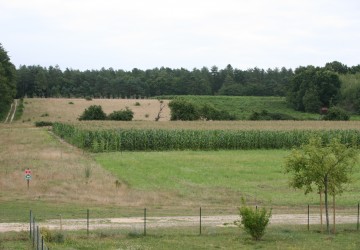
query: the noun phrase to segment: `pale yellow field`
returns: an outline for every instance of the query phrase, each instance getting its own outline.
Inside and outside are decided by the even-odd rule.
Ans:
[[[147,121],[154,121],[160,109],[160,103],[158,100],[146,99],[94,99],[90,101],[83,99],[67,99],[49,98],[45,99],[39,98],[31,98],[33,99],[26,98],[24,102],[25,109],[21,121],[27,122],[44,121],[61,121],[63,122],[76,121],[86,108],[92,105],[101,105],[105,113],[109,114],[114,111],[124,109],[127,107],[134,112],[134,120]],[[169,101],[163,100],[166,105],[162,112],[160,121],[168,121],[170,118],[170,111],[167,105]],[[136,105],[137,102],[141,105]]]

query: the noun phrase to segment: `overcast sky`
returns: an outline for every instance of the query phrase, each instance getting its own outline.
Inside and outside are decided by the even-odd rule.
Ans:
[[[294,68],[309,65],[324,66],[326,62],[339,61],[350,66],[360,64],[360,0],[196,0],[0,0],[0,42],[8,52],[14,66],[25,65],[58,66],[62,69],[69,68],[81,70],[107,68],[130,70],[134,68],[147,69],[158,67],[183,68],[191,69],[216,65],[222,69],[229,63],[235,68],[246,69],[256,67],[265,69],[279,67]]]

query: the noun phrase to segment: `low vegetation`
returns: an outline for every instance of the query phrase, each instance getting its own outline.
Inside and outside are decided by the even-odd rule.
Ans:
[[[262,208],[254,207],[247,206],[243,200],[242,206],[239,209],[240,219],[241,220],[236,223],[241,227],[243,227],[246,232],[251,235],[251,236],[254,240],[258,241],[263,237],[265,233],[265,229],[266,229],[269,223],[271,216],[271,210],[267,212],[267,209],[263,207]]]

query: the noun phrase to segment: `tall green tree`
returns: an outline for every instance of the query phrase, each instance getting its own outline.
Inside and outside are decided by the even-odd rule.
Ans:
[[[312,112],[320,110],[321,106],[329,107],[337,104],[340,94],[341,83],[339,79],[338,74],[332,71],[322,68],[311,66],[305,67],[300,67],[295,70],[295,73],[290,82],[289,93],[288,91],[287,99],[288,103],[296,110],[301,111]],[[318,103],[316,107],[307,105],[306,101],[310,99],[315,106],[317,102]],[[313,93],[308,92],[312,91]]]
[[[321,138],[311,138],[309,143],[304,145],[299,149],[293,150],[290,155],[286,158],[285,172],[291,175],[290,182],[290,186],[299,189],[304,189],[306,194],[313,191],[314,186],[319,193],[324,192],[327,231],[330,232],[329,225],[328,197],[331,195],[341,194],[344,190],[344,185],[351,181],[351,176],[354,170],[354,166],[358,159],[358,152],[356,148],[349,145],[342,144],[339,138],[334,138],[328,143],[324,143]]]
[[[0,44],[0,116],[3,115],[7,111],[9,107],[16,95],[16,71],[15,67],[11,62],[6,50],[3,47],[1,43]],[[0,119],[2,118],[1,116]]]

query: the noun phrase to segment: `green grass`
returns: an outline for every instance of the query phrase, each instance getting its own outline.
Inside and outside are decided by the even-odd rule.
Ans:
[[[350,225],[342,225],[338,227],[336,235],[321,234],[315,226],[309,231],[303,226],[293,226],[289,225],[277,226],[270,225],[267,230],[262,240],[257,242],[252,240],[244,231],[235,227],[228,228],[224,227],[204,227],[200,236],[197,228],[178,228],[156,229],[148,229],[147,236],[143,236],[141,231],[105,230],[91,231],[88,238],[85,231],[75,231],[63,232],[65,239],[65,243],[47,243],[47,246],[54,250],[69,249],[133,249],[359,249],[360,245],[360,239],[358,231],[346,229]],[[29,249],[30,244],[26,240],[26,234],[2,233],[0,236],[0,249]]]
[[[295,111],[287,106],[285,97],[266,97],[244,96],[183,96],[181,97],[198,104],[210,103],[219,109],[227,111],[234,115],[240,120],[247,120],[253,112],[260,112],[265,109],[271,113],[281,113],[285,114],[290,115],[300,120],[316,120],[320,119],[320,115],[316,114],[312,114],[300,112]]]
[[[247,151],[211,151],[207,152],[197,151],[145,152],[105,153],[95,155],[96,161],[132,188],[147,191],[163,192],[168,191],[175,197],[181,198],[185,201],[194,201],[200,204],[238,206],[242,195],[253,203],[277,206],[303,206],[307,204],[318,204],[318,198],[316,194],[304,195],[302,191],[294,191],[288,187],[288,177],[283,172],[284,159],[290,152],[285,150],[249,150]],[[338,204],[345,205],[356,205],[359,199],[358,194],[360,190],[360,175],[359,170],[354,176],[355,182],[350,186],[349,191],[338,197]]]
[[[237,119],[242,120],[248,120],[250,116],[253,112],[260,112],[266,110],[271,113],[280,113],[284,114],[289,115],[299,120],[318,120],[322,118],[319,114],[315,114],[300,112],[294,110],[287,105],[285,97],[268,96],[264,97],[250,96],[190,96],[180,96],[197,104],[210,103],[219,109],[227,111],[235,115]],[[360,115],[352,115],[350,120],[360,120]],[[165,96],[164,99],[171,99],[176,96]]]

